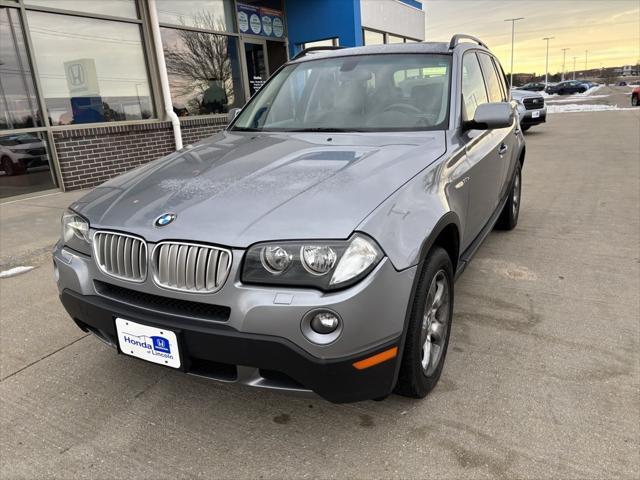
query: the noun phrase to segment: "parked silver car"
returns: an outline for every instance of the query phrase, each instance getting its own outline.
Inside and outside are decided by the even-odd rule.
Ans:
[[[520,124],[523,131],[526,131],[533,126],[546,122],[547,110],[543,96],[537,93],[523,90],[513,89],[511,93],[512,97],[517,103],[517,108]]]
[[[448,43],[400,44],[305,53],[282,67],[244,107],[224,132],[101,185],[70,206],[62,221],[62,238],[54,250],[55,273],[62,303],[80,328],[92,333],[122,354],[223,381],[282,390],[313,391],[334,403],[383,398],[393,391],[412,397],[424,397],[436,384],[442,372],[450,336],[455,281],[494,226],[512,230],[518,221],[524,142],[499,62],[479,40],[458,34]]]

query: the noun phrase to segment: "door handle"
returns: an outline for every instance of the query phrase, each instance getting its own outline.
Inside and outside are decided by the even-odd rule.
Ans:
[[[500,146],[498,151],[499,155],[504,155],[508,150],[508,145],[507,145],[504,143],[503,142]]]

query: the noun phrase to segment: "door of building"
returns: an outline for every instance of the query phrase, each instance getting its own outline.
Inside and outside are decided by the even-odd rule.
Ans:
[[[267,48],[267,52],[269,71],[269,76],[273,75],[277,70],[279,68],[288,61],[288,54],[287,47],[285,42],[267,40],[266,44]]]
[[[254,95],[262,86],[266,81],[268,77],[268,65],[266,47],[266,41],[258,39],[243,40],[243,51],[245,59],[246,70],[246,75],[245,86],[250,97]]]

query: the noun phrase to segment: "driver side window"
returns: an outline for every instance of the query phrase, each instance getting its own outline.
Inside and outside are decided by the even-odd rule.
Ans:
[[[480,66],[476,54],[471,52],[464,55],[463,59],[462,76],[462,86],[463,104],[462,109],[463,121],[469,121],[473,120],[477,107],[482,104],[488,103],[488,99]]]

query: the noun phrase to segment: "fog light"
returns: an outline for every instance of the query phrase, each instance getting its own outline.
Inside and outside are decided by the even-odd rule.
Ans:
[[[329,334],[333,332],[338,328],[339,324],[339,319],[336,315],[331,312],[321,312],[316,314],[315,314],[311,321],[311,327],[313,331],[319,334]]]
[[[342,332],[344,323],[338,314],[328,309],[316,309],[306,313],[302,319],[301,326],[302,334],[311,342],[320,345],[327,345],[337,340],[340,336]]]

